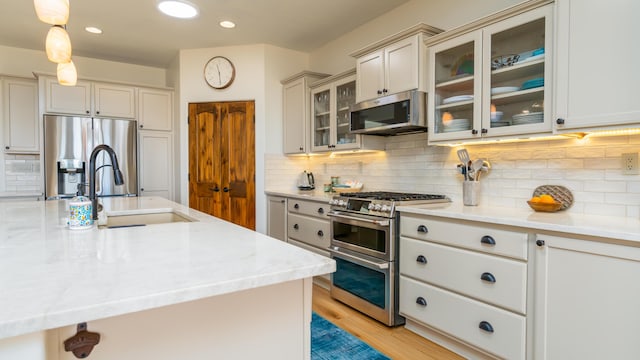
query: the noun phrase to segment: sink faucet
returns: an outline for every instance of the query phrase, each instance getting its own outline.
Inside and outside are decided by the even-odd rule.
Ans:
[[[107,145],[102,144],[95,147],[90,155],[89,182],[89,197],[92,203],[92,220],[98,220],[98,201],[96,193],[96,158],[99,152],[103,150],[107,151],[110,157],[114,174],[114,181],[116,185],[120,185],[124,184],[122,172],[120,171],[116,155],[113,149]]]

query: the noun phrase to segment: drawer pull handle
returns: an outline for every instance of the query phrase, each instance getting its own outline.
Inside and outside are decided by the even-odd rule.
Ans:
[[[479,328],[487,332],[492,333],[494,332],[494,330],[492,326],[489,322],[483,321],[482,320],[479,324]]]
[[[300,205],[299,207],[299,204],[295,203],[297,204],[294,204],[294,208],[297,209],[299,209]]]
[[[496,279],[494,275],[490,273],[486,272],[484,272],[481,276],[481,280],[486,281],[491,283],[495,283],[496,281]]]
[[[428,228],[424,225],[419,225],[417,229],[418,232],[420,233],[424,233],[424,234],[428,233]]]
[[[317,233],[317,234],[319,237],[323,237],[324,234],[322,230],[319,230]]]
[[[543,240],[537,240],[536,243],[537,246],[541,247],[545,245],[545,241]]]
[[[294,224],[293,227],[296,231],[297,230],[299,229],[299,225],[298,224]]]
[[[320,214],[324,214],[324,209],[323,208],[319,208],[317,212]]]
[[[428,306],[427,305],[427,301],[422,297],[418,297],[416,300],[416,304],[420,305],[424,307]]]
[[[496,243],[495,239],[493,237],[486,235],[481,238],[481,243],[489,245],[495,245]]]
[[[421,255],[419,255],[416,260],[416,262],[423,264],[427,264],[427,260],[425,256]]]

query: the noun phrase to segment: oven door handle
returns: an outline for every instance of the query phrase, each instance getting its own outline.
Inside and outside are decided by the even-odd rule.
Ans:
[[[337,255],[335,256],[345,258],[359,265],[372,268],[371,267],[382,270],[385,270],[389,268],[389,263],[387,262],[378,263],[355,256],[330,248],[328,249],[333,255]]]
[[[342,213],[334,211],[329,211],[327,216],[334,217],[344,219],[369,223],[381,226],[389,226],[389,220],[376,220],[361,218],[360,217],[343,215]]]

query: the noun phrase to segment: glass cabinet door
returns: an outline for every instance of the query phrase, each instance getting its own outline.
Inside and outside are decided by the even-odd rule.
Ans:
[[[481,117],[480,107],[481,79],[481,32],[478,31],[461,36],[434,46],[430,50],[430,74],[433,80],[430,84],[428,104],[430,121],[429,136],[435,139],[448,139],[469,138],[477,135]]]
[[[487,63],[484,67],[485,80],[483,108],[483,131],[489,135],[518,134],[546,131],[551,131],[549,116],[545,111],[547,87],[551,84],[550,80],[551,65],[545,60],[550,58],[547,36],[552,24],[550,7],[544,7],[512,18],[487,28],[484,35],[484,59]]]
[[[337,84],[336,89],[336,147],[345,147],[342,145],[356,143],[356,135],[349,132],[350,119],[349,108],[351,105],[355,104],[355,98],[356,82],[354,80],[341,84]]]
[[[313,106],[312,115],[312,138],[314,148],[322,148],[327,149],[331,141],[331,115],[330,117],[331,109],[331,93],[330,88],[325,88],[327,89],[318,90],[312,93]]]

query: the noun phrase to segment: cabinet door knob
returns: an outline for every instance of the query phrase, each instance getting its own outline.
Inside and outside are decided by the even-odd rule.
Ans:
[[[302,151],[303,151],[303,147],[300,147],[299,150]]]
[[[473,135],[477,135],[478,134],[478,130],[474,129],[472,129],[471,132]]]
[[[427,305],[427,301],[422,297],[418,297],[416,300],[416,304],[420,305],[424,307],[428,306]]]
[[[496,243],[495,239],[490,236],[486,235],[481,238],[481,243],[483,244],[492,245],[492,246],[496,244]]]
[[[90,111],[88,110],[86,110],[86,114],[90,114]]]
[[[324,209],[321,207],[320,209],[319,207],[317,212],[320,214],[324,214]]]
[[[5,146],[5,149],[8,150],[11,148],[9,146]]]
[[[141,190],[141,192],[145,191],[144,188],[139,189]]]
[[[426,234],[427,232],[428,234],[428,228],[424,225],[419,225],[417,229],[417,232]]]
[[[214,187],[209,189],[212,191],[215,192],[219,192],[220,190],[218,186],[217,185]]]
[[[380,91],[379,89],[377,92],[378,95],[381,95],[382,93],[381,89]]]
[[[223,189],[223,193],[224,192],[226,193],[231,191],[233,189],[226,187],[224,187]]]
[[[540,247],[541,247],[545,245],[545,241],[543,240],[536,240],[536,245]]]
[[[565,119],[559,118],[556,120],[556,123],[559,125],[564,125],[565,123]]]
[[[324,235],[323,231],[321,230],[320,229],[317,233],[317,234],[319,237],[323,237]]]
[[[294,224],[293,227],[296,231],[297,230],[299,229],[299,225],[298,224]]]
[[[486,281],[491,283],[495,283],[496,281],[496,279],[493,274],[492,274],[488,272],[484,272],[481,276],[481,280]]]
[[[99,116],[100,112],[101,111],[96,111],[96,115],[97,113]]]
[[[416,258],[416,262],[420,263],[421,264],[427,264],[427,260],[425,256],[421,255],[420,255]]]
[[[488,133],[488,129],[484,128],[482,128],[481,131],[482,134],[484,134]]]
[[[144,126],[141,124],[138,126],[142,129]]]
[[[388,89],[383,89],[382,91],[383,93],[387,93],[388,91]]]
[[[485,321],[481,321],[479,324],[479,328],[487,332],[492,333],[494,332],[494,330],[492,326],[489,322]]]
[[[300,207],[298,203],[296,203],[295,205],[294,203],[294,208],[296,209],[300,209],[298,208]]]

